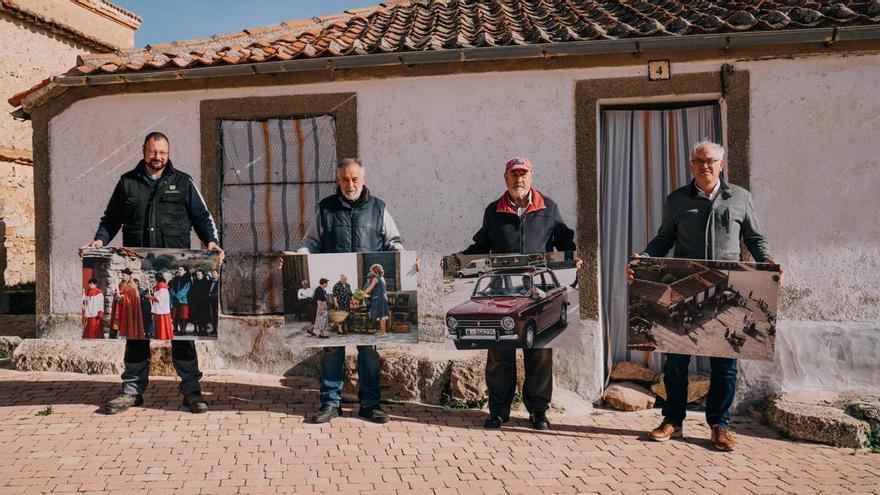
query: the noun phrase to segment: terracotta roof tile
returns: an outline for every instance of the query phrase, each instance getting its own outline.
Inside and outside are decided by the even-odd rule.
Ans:
[[[67,73],[73,75],[159,70],[190,67],[194,65],[220,65],[290,59],[520,45],[646,37],[684,36],[708,33],[785,30],[817,27],[880,24],[880,0],[766,0],[759,2],[660,0],[397,0],[361,9],[348,10],[343,13],[247,29],[240,32],[214,35],[210,38],[150,45],[143,49],[83,58]]]

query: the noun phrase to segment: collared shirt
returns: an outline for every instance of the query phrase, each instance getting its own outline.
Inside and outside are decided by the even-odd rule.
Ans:
[[[703,198],[707,199],[711,201],[716,197],[720,190],[721,180],[719,179],[710,194],[707,196],[700,187],[695,185],[697,190],[697,196]]]
[[[314,297],[314,295],[315,289],[311,288],[302,288],[298,290],[297,297],[299,299],[306,299]]]
[[[518,216],[521,218],[524,214],[528,208],[528,207],[532,202],[532,194],[531,189],[527,195],[525,203],[521,206],[515,205],[510,196],[508,192],[508,195],[510,200],[510,204],[516,207]]]

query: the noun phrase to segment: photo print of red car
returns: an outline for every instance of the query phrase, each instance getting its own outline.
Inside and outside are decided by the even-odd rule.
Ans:
[[[444,283],[447,290],[442,302],[445,313],[446,339],[458,349],[523,348],[536,348],[564,346],[567,339],[578,325],[569,325],[569,320],[578,318],[578,288],[574,252],[466,256],[454,255],[444,258]],[[467,270],[481,270],[475,279]]]

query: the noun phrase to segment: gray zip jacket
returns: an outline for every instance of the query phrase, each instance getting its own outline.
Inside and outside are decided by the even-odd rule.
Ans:
[[[693,179],[690,184],[673,191],[667,198],[664,206],[662,223],[657,234],[642,254],[654,257],[664,257],[674,245],[674,257],[690,259],[741,260],[740,240],[742,240],[755,260],[761,262],[771,258],[766,240],[759,225],[750,192],[745,189],[722,181],[717,195],[711,201],[699,195]]]

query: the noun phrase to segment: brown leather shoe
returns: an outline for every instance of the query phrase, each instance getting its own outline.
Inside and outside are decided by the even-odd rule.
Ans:
[[[715,448],[720,451],[732,451],[735,447],[735,440],[732,432],[727,427],[715,426],[711,426],[711,440],[714,444]]]
[[[681,438],[683,435],[681,426],[675,426],[664,421],[656,428],[649,433],[652,440],[662,442],[669,440],[671,438]]]

